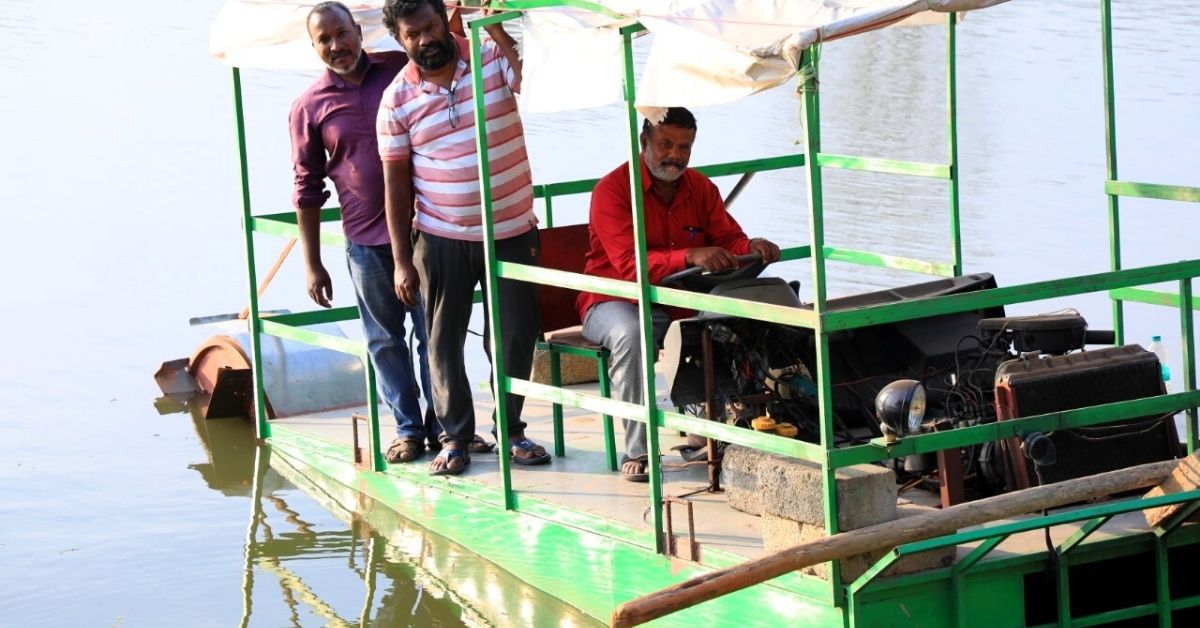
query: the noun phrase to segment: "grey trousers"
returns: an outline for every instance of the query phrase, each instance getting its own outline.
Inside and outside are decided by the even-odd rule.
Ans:
[[[593,305],[585,315],[582,332],[586,338],[607,348],[611,354],[609,374],[612,396],[620,401],[641,404],[643,393],[641,372],[642,356],[638,308],[636,304],[623,301],[605,301]],[[646,432],[645,423],[624,419],[625,441],[625,458],[635,458],[647,455]],[[660,349],[671,321],[665,309],[654,306],[651,311],[655,346]]]
[[[418,272],[425,301],[429,349],[428,358],[431,373],[434,409],[443,426],[442,442],[468,443],[475,435],[475,414],[471,389],[465,366],[464,349],[473,307],[473,293],[477,285],[484,285],[486,271],[482,243],[445,238],[425,233],[417,233],[414,249],[414,264]],[[503,372],[512,377],[528,378],[531,371],[535,343],[541,331],[536,284],[501,279],[499,283],[503,359]],[[537,265],[540,255],[539,231],[535,228],[523,234],[494,243],[498,260]],[[509,437],[522,434],[526,424],[520,420],[524,397],[510,394],[505,400],[509,425]],[[490,326],[485,303],[484,350],[491,361]]]

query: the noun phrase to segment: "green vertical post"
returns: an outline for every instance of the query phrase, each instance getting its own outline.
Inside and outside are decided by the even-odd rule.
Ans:
[[[1192,279],[1188,278],[1180,281],[1181,350],[1182,384],[1183,391],[1194,391],[1196,384],[1195,337],[1194,320]],[[1187,446],[1189,454],[1195,452],[1197,447],[1197,411],[1195,407],[1187,408],[1186,435]]]
[[[563,409],[561,403],[552,403],[552,417],[554,448],[554,457],[561,457],[565,456],[565,437],[563,425]],[[547,352],[549,363],[550,385],[556,388],[561,388],[560,357],[557,351],[551,350]]]
[[[640,149],[635,100],[636,92],[632,48],[632,34],[641,29],[640,24],[622,28],[624,69],[624,90],[628,128],[629,163],[634,236],[636,248],[636,269],[639,288],[639,315],[641,323],[643,401],[645,408],[650,497],[656,551],[663,554],[666,550],[663,516],[661,463],[659,459],[659,443],[655,412],[656,408],[656,377],[654,362],[657,354],[653,334],[647,258],[647,245],[644,224],[644,207],[642,175],[640,165]]]
[[[968,605],[966,600],[967,588],[965,581],[966,575],[952,570],[951,583],[951,602],[953,613],[953,625],[956,628],[968,628],[971,626],[968,614]]]
[[[256,430],[258,439],[268,439],[271,434],[267,414],[262,376],[261,342],[260,337],[262,329],[257,291],[257,278],[252,221],[245,129],[240,74],[239,68],[233,67],[232,72],[242,198],[242,218],[245,250],[246,254],[249,303],[249,332],[252,357],[253,405],[256,422]]]
[[[1106,180],[1117,180],[1118,176],[1113,64],[1111,0],[1101,0],[1101,28],[1103,55],[1103,72],[1106,154]],[[1114,272],[1122,268],[1121,252],[1119,200],[1118,195],[1106,192],[1107,199],[1109,230],[1110,267]],[[1123,344],[1124,330],[1123,303],[1119,300],[1113,300],[1113,327],[1115,334],[1115,345]]]
[[[485,294],[489,327],[489,342],[491,346],[493,388],[495,396],[495,410],[500,469],[505,510],[516,509],[516,499],[512,486],[509,457],[506,453],[509,422],[506,400],[510,387],[503,369],[504,356],[500,326],[497,261],[495,257],[494,229],[486,121],[486,112],[481,68],[482,62],[479,29],[487,18],[471,21],[469,32],[473,98],[482,213],[483,243],[486,271]]]
[[[824,330],[824,314],[826,307],[827,293],[825,263],[822,180],[818,156],[820,152],[820,107],[818,87],[819,45],[813,45],[802,55],[799,90],[801,94],[805,137],[805,159],[808,189],[808,205],[813,285],[813,307],[818,320],[815,330],[817,380],[819,387],[818,402],[821,425],[820,443],[827,453],[822,462],[825,529],[830,536],[838,531],[836,484],[836,468],[829,463],[828,452],[834,448],[834,409],[832,400],[831,371],[828,334]],[[830,569],[830,581],[833,601],[837,604],[842,604],[843,595],[839,561],[832,561]]]
[[[953,272],[954,276],[963,275],[963,261],[961,235],[958,158],[957,111],[956,33],[956,13],[950,11],[948,15],[947,34],[947,123],[948,145],[950,212],[950,225],[952,242]]]
[[[602,428],[604,435],[606,457],[609,470],[615,472],[619,470],[616,453],[613,419],[611,415],[603,414],[602,419]],[[602,352],[597,360],[598,384],[600,396],[606,399],[612,398],[609,379],[609,365],[606,354]]]
[[[1071,623],[1071,600],[1069,580],[1069,572],[1068,557],[1064,554],[1058,552],[1056,566],[1056,588],[1058,625],[1070,627]]]
[[[553,211],[553,196],[547,193],[544,197],[544,208],[546,224],[546,228],[551,228],[554,226]]]
[[[359,357],[364,361],[365,367],[368,419],[369,417],[369,430],[372,471],[384,471],[387,467],[387,463],[383,453],[381,438],[378,406],[379,402],[376,383],[376,373],[371,359],[365,354]]]
[[[1168,559],[1166,540],[1163,536],[1153,535],[1156,575],[1156,601],[1158,624],[1159,628],[1171,628],[1172,624],[1170,590],[1169,586]]]

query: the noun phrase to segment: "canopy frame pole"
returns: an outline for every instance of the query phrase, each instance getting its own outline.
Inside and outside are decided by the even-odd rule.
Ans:
[[[471,77],[475,123],[477,155],[482,213],[483,243],[485,266],[485,294],[489,332],[487,340],[491,346],[491,360],[498,459],[502,483],[503,507],[507,510],[517,510],[517,497],[512,486],[511,465],[507,447],[510,421],[514,418],[508,416],[507,398],[511,390],[511,383],[504,370],[505,362],[501,328],[498,261],[496,257],[493,203],[488,148],[486,106],[483,81],[481,48],[480,27],[519,17],[520,12],[507,12],[471,20],[468,33],[470,48]]]
[[[823,189],[819,156],[821,148],[820,137],[819,62],[820,44],[813,44],[802,55],[799,72],[800,82],[798,88],[801,98],[804,127],[804,146],[808,193],[808,209],[813,290],[813,310],[816,317],[815,335],[816,377],[818,388],[818,404],[821,427],[820,444],[825,453],[821,460],[824,521],[826,534],[832,536],[839,532],[836,481],[836,467],[830,459],[829,451],[835,448],[834,435],[835,420],[832,393],[829,336],[824,324],[827,296],[825,233],[823,214]],[[829,585],[830,597],[835,605],[841,606],[845,599],[840,571],[840,561],[833,560],[829,568]]]
[[[1108,182],[1118,180],[1117,140],[1116,133],[1114,69],[1113,59],[1111,0],[1101,0],[1101,25],[1103,69],[1105,135],[1106,155],[1106,174]],[[1120,208],[1119,195],[1106,189],[1109,235],[1110,270],[1117,271],[1122,269],[1120,224]],[[1122,299],[1112,298],[1113,328],[1115,336],[1115,345],[1124,344],[1124,305]]]
[[[956,35],[957,13],[948,12],[947,31],[947,131],[949,177],[950,227],[952,243],[953,276],[963,275],[963,258],[960,213],[960,196],[958,162],[957,105],[957,66]]]
[[[639,24],[621,28],[623,65],[623,87],[628,135],[630,192],[636,256],[636,278],[638,285],[638,309],[640,322],[642,355],[641,371],[647,442],[647,457],[652,523],[656,552],[666,554],[668,547],[664,534],[662,479],[656,396],[656,373],[654,365],[657,352],[653,330],[651,285],[648,273],[644,199],[637,114],[635,106],[636,86],[632,48],[632,35],[644,28]]]
[[[272,436],[268,421],[262,373],[263,369],[261,347],[262,322],[259,308],[253,222],[248,167],[242,88],[239,68],[233,67],[232,76],[242,199],[242,224],[247,265],[249,327],[250,347],[252,356],[253,408],[256,421],[256,437],[262,441]]]

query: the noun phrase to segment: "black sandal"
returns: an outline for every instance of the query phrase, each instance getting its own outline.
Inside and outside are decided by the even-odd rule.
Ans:
[[[459,448],[443,448],[433,460],[443,459],[445,462],[444,466],[436,469],[431,468],[428,473],[433,476],[460,475],[467,469],[471,462],[469,453],[465,449]],[[451,466],[455,459],[462,459],[462,465],[456,468]]]
[[[526,438],[510,445],[511,460],[516,464],[523,465],[539,465],[549,463],[552,457],[544,448]],[[517,451],[529,452],[527,456],[518,456]],[[540,449],[541,455],[535,452]]]
[[[649,476],[647,464],[648,460],[647,455],[633,457],[623,457],[620,472],[623,479],[632,482],[645,483],[649,481]],[[628,472],[624,466],[630,463],[634,463],[639,465],[639,471],[635,472]]]

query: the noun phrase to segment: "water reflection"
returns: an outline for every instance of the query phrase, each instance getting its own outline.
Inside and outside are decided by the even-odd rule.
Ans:
[[[157,403],[160,412],[188,410],[208,461],[187,465],[199,474],[209,488],[229,497],[249,497],[250,504],[241,569],[242,615],[238,625],[427,626],[481,626],[490,625],[569,626],[595,625],[594,620],[525,584],[481,558],[403,518],[389,509],[266,446],[255,446],[252,424],[240,419],[203,419],[196,404],[181,405],[178,399],[161,398]]]

